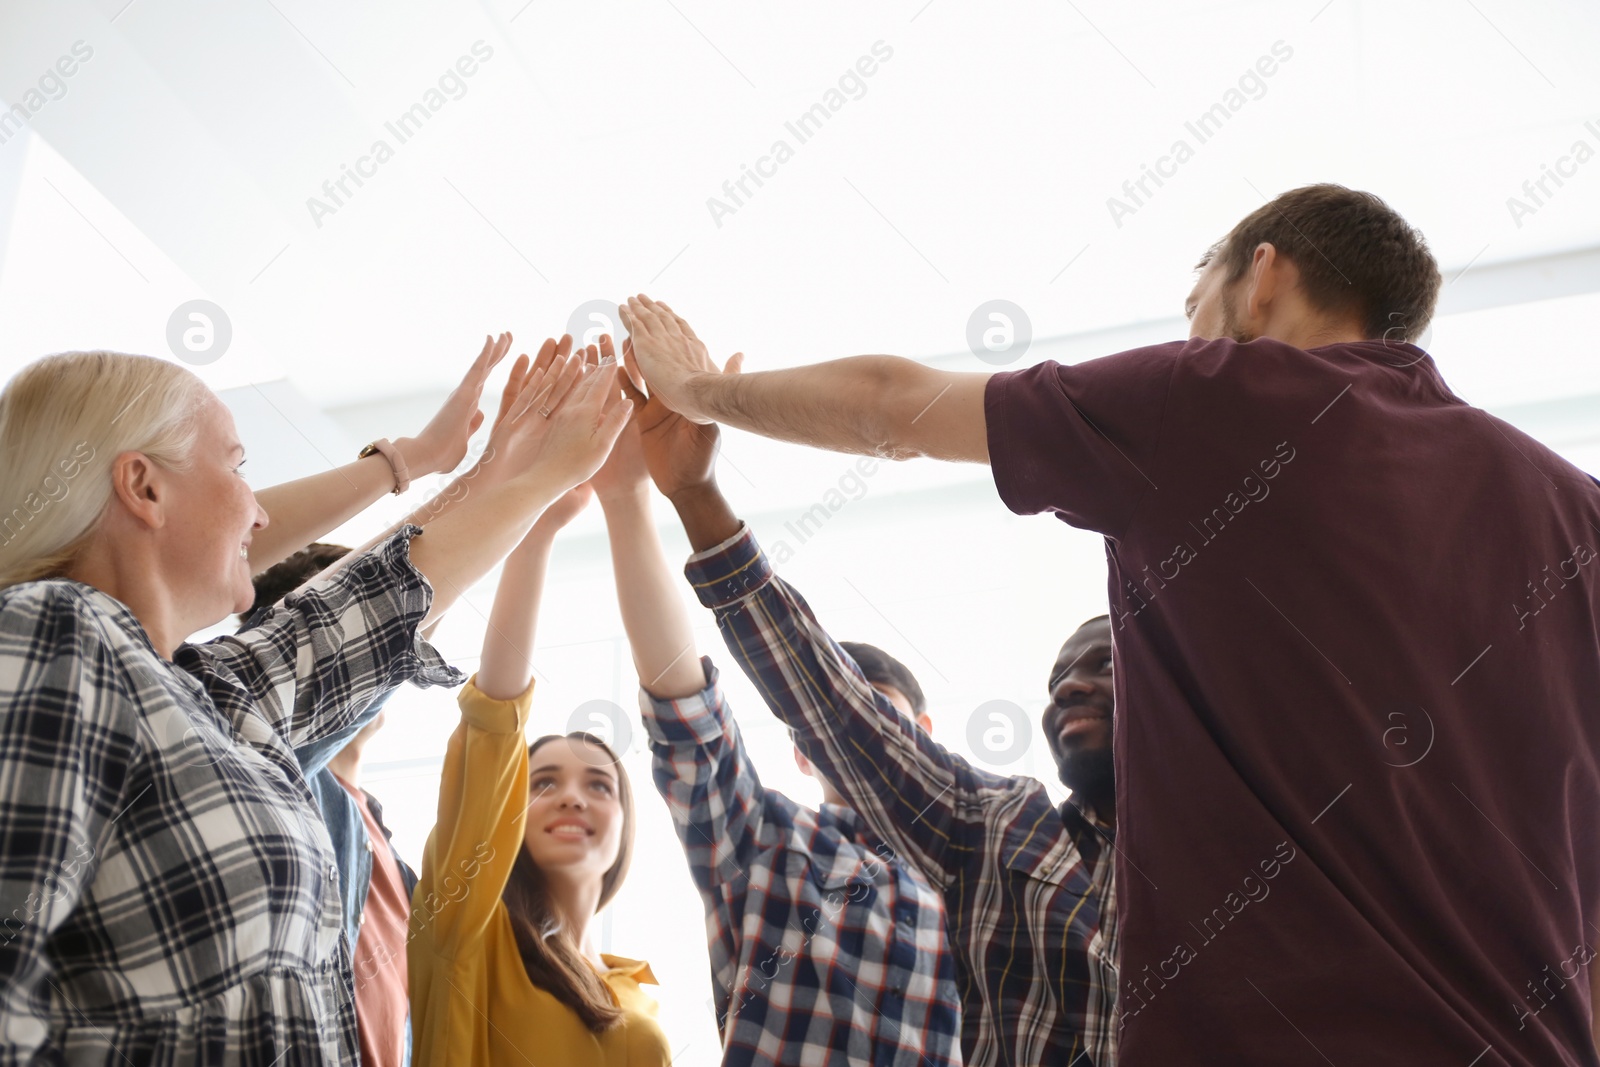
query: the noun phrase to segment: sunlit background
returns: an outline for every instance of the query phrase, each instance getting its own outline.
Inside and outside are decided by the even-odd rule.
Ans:
[[[612,329],[603,306],[642,289],[674,303],[720,358],[742,349],[752,371],[861,352],[893,352],[968,371],[1078,360],[1184,335],[1181,307],[1199,253],[1266,197],[1310,181],[1335,181],[1378,192],[1427,234],[1447,281],[1426,346],[1461,397],[1509,418],[1588,469],[1600,467],[1600,104],[1600,7],[1571,0],[969,3],[935,0],[777,6],[702,0],[316,3],[311,0],[5,0],[0,15],[0,177],[0,364],[7,374],[45,352],[98,347],[187,359],[233,407],[258,487],[347,463],[367,440],[416,432],[490,333],[509,328],[530,353],[546,335]],[[940,740],[997,770],[1054,778],[1035,724],[1055,648],[1079,622],[1105,610],[1103,553],[1097,538],[1003,510],[983,469],[913,462],[850,481],[851,459],[785,447],[729,433],[720,481],[770,549],[783,540],[794,557],[783,568],[837,638],[872,641],[904,660],[925,687]],[[665,1025],[682,1065],[718,1062],[700,904],[651,775],[597,507],[562,537],[541,618],[536,733],[583,725],[620,736],[641,802],[634,874],[602,921],[602,949],[651,961]],[[404,690],[370,751],[369,778],[403,853],[415,862],[433,818],[440,755],[457,715],[449,692]],[[813,803],[819,795],[686,587],[702,650],[718,660],[765,784]],[[232,334],[219,356],[169,345],[169,319],[194,299],[220,307]],[[494,584],[489,580],[451,613],[437,642],[451,660],[473,669]],[[403,500],[388,498],[331,539],[363,541],[443,483],[427,478]],[[675,568],[689,551],[666,506],[657,511]],[[997,700],[1023,709],[1024,735],[977,709]]]

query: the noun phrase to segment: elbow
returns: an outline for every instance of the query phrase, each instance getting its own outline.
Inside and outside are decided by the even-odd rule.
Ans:
[[[861,428],[866,452],[884,460],[902,461],[922,456],[925,452],[917,445],[916,426],[921,414],[932,404],[918,402],[919,395],[927,390],[919,388],[919,380],[927,369],[912,360],[896,356],[885,356],[872,360],[862,387],[870,400],[865,406],[868,416]]]

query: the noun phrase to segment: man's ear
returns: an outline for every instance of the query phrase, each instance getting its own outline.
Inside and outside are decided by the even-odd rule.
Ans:
[[[167,473],[142,453],[130,451],[119,454],[113,462],[111,473],[113,492],[121,505],[135,521],[149,529],[161,529],[165,524],[165,505],[168,493]]]
[[[1246,318],[1251,321],[1264,320],[1266,316],[1266,308],[1278,293],[1284,281],[1283,272],[1288,266],[1287,261],[1278,256],[1275,246],[1269,242],[1262,242],[1255,249],[1246,284],[1245,303]]]
[[[931,717],[925,712],[920,712],[915,717],[915,723],[924,733],[931,736],[933,723]]]
[[[798,744],[793,746],[793,753],[796,765],[801,773],[809,777],[816,778],[813,766],[809,760],[802,752]]]

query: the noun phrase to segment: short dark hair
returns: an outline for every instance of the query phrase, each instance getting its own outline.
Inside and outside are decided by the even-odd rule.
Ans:
[[[284,597],[306,581],[349,553],[351,549],[342,545],[323,543],[314,543],[298,551],[254,577],[255,601],[250,611],[246,614],[246,620],[255,620],[266,613]]]
[[[1261,242],[1270,243],[1299,269],[1302,287],[1313,304],[1328,312],[1353,315],[1361,321],[1365,338],[1410,342],[1421,336],[1432,318],[1443,279],[1422,234],[1377,196],[1335,184],[1315,184],[1284,192],[1240,221],[1215,251],[1224,258],[1225,283],[1231,285],[1244,277]]]
[[[914,676],[904,664],[880,649],[869,644],[857,642],[840,642],[840,646],[855,660],[862,673],[870,683],[894,688],[906,696],[916,714],[926,714],[926,700],[922,689]]]

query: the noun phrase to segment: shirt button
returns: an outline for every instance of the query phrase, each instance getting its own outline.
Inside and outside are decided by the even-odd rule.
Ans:
[[[328,871],[328,877],[331,879],[337,879],[338,875],[338,869],[336,864],[330,864]]]
[[[369,837],[365,842],[366,851],[370,854],[374,852],[374,847],[372,842]]]

